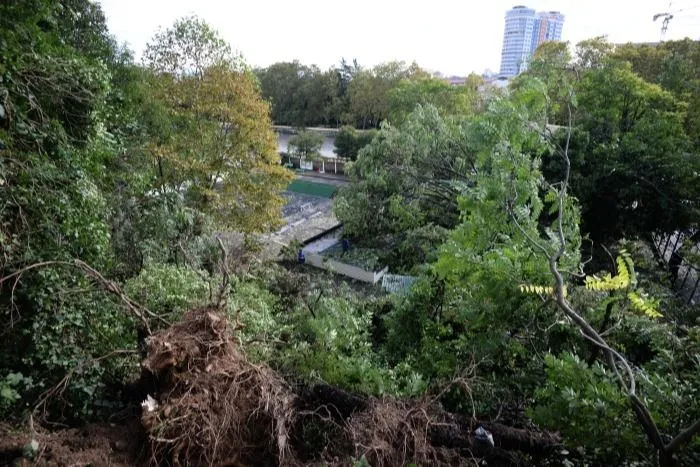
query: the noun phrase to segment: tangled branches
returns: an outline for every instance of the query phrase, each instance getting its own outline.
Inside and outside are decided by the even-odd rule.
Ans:
[[[4,277],[0,278],[0,288],[6,282],[14,278],[11,295],[14,297],[14,292],[23,274],[31,270],[40,268],[56,266],[70,266],[75,267],[82,271],[88,277],[96,282],[107,292],[117,296],[132,316],[136,318],[144,327],[150,336],[151,332],[150,317],[158,320],[165,324],[169,324],[163,318],[150,311],[127,296],[116,282],[106,279],[103,275],[83,261],[76,259],[72,262],[62,261],[48,261],[32,264]]]
[[[174,465],[234,465],[238,462],[275,465],[294,463],[288,440],[293,418],[294,394],[282,379],[268,368],[249,363],[233,343],[227,320],[213,308],[188,311],[183,321],[148,339],[148,357],[142,365],[157,380],[156,403],[145,404],[142,422],[149,436],[149,448],[152,465],[158,465],[160,460],[167,459]]]

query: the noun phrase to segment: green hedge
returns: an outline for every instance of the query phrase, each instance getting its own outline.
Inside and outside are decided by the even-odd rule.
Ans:
[[[316,196],[331,198],[338,188],[336,186],[319,183],[310,182],[299,180],[295,180],[288,186],[287,191],[291,192]]]

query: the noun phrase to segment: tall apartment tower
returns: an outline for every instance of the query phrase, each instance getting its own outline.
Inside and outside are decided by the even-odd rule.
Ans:
[[[522,6],[516,6],[506,13],[503,45],[500,71],[499,75],[503,77],[514,77],[526,70],[530,58],[540,44],[547,41],[560,41],[564,20],[564,15],[557,11],[543,12],[538,13],[533,9]]]

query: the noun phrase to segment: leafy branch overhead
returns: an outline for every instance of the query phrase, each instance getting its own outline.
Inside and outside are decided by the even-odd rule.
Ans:
[[[658,300],[649,298],[642,290],[637,288],[637,283],[635,275],[633,262],[630,255],[626,250],[622,249],[619,256],[616,259],[617,269],[617,273],[614,277],[609,273],[601,278],[595,275],[585,277],[585,288],[589,290],[600,292],[614,292],[619,291],[625,293],[627,298],[634,309],[644,314],[650,318],[659,318],[663,316],[658,310]],[[533,294],[555,296],[556,294],[555,288],[551,286],[530,285],[520,285],[521,292]],[[568,295],[568,287],[564,284],[562,292],[565,299]]]

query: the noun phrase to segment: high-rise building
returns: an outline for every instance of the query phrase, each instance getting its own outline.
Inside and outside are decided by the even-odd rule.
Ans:
[[[561,37],[564,20],[564,15],[557,11],[550,11],[548,12],[542,12],[538,13],[535,22],[534,34],[536,35],[536,44],[533,51],[541,44],[548,41],[559,41]]]
[[[514,77],[527,69],[529,59],[540,44],[547,41],[555,41],[560,40],[564,21],[564,15],[557,11],[543,12],[538,13],[533,9],[522,6],[516,6],[506,13],[500,72],[500,76],[509,77]]]

